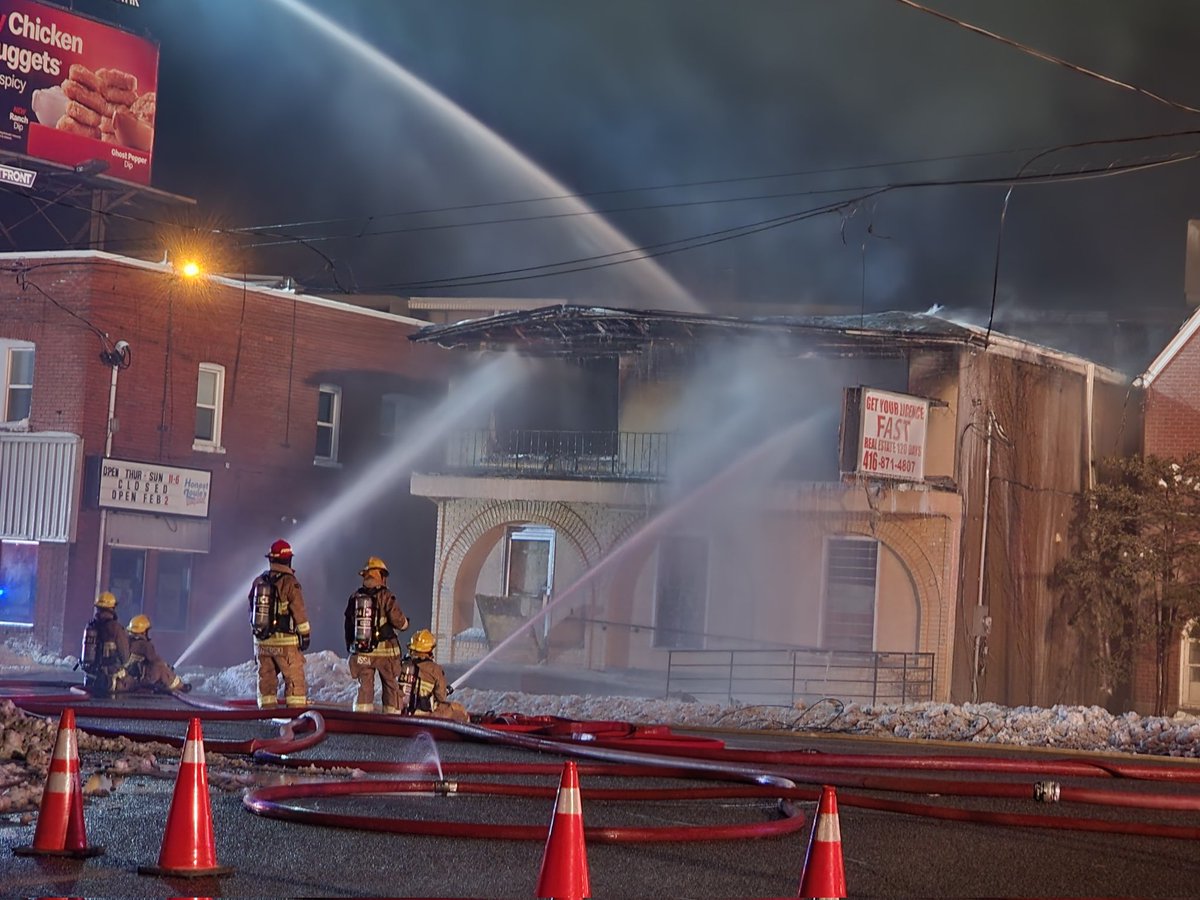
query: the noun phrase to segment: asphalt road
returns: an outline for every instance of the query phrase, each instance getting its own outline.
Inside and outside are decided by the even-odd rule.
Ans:
[[[133,776],[107,797],[88,797],[85,812],[89,843],[105,847],[105,855],[81,861],[13,856],[11,848],[31,843],[35,826],[0,816],[0,891],[6,896],[350,896],[534,898],[544,841],[473,839],[378,833],[288,822],[256,816],[244,809],[238,780],[267,785],[315,775],[215,755],[208,752],[212,818],[218,862],[235,870],[222,878],[167,879],[137,874],[138,866],[157,862],[174,785],[172,777]],[[841,790],[839,816],[846,877],[850,897],[1185,897],[1200,894],[1200,859],[1193,841],[1110,834],[1061,828],[1008,827],[885,812],[854,805],[854,797],[909,801],[963,810],[1079,816],[1117,822],[1147,821],[1200,827],[1200,813],[1067,805],[1051,808],[1025,801]],[[785,837],[677,843],[588,843],[587,852],[593,895],[598,898],[743,898],[796,896],[815,804],[802,803],[806,826]],[[581,777],[583,816],[588,827],[707,825],[777,821],[778,804],[758,799],[647,801],[589,800],[589,789],[646,786],[643,779]],[[398,794],[306,801],[308,808],[378,816],[546,826],[553,812],[553,799]],[[810,748],[835,753],[890,753],[902,759],[974,752],[967,748],[912,742],[881,742],[841,738],[723,734],[728,745],[765,750]],[[429,743],[418,739],[335,734],[302,756],[329,759],[420,761],[429,754]],[[530,762],[561,764],[560,756],[480,743],[439,741],[435,751],[444,764]],[[204,726],[205,741],[274,735],[269,722],[207,722]],[[1119,786],[1134,793],[1200,797],[1197,786],[1122,780]],[[128,723],[133,730],[184,736],[186,722],[137,721]],[[471,776],[457,779],[558,785],[558,776]],[[106,754],[87,751],[80,764],[85,774],[112,763]],[[1032,782],[1031,776],[963,775],[962,780]],[[658,785],[711,786],[711,780],[652,779]],[[78,723],[120,727],[120,722],[92,723],[80,707]],[[1016,750],[1019,759],[1039,758]]]

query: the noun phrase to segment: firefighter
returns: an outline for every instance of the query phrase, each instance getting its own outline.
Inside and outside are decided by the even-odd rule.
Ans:
[[[403,662],[401,676],[401,688],[407,695],[407,709],[413,715],[446,718],[463,723],[469,723],[470,719],[465,707],[447,699],[454,689],[448,685],[443,667],[433,658],[437,639],[428,629],[421,629],[414,634],[408,644],[409,654]]]
[[[85,674],[85,688],[96,697],[110,697],[117,689],[116,678],[128,659],[130,651],[128,637],[117,616],[116,609],[117,599],[111,591],[103,591],[95,601],[95,615],[85,628],[81,664]]]
[[[117,688],[123,691],[147,688],[161,693],[180,692],[189,692],[191,688],[158,653],[150,638],[151,621],[147,615],[140,614],[133,617],[128,625],[129,657],[122,671],[118,673]]]
[[[291,546],[285,540],[276,540],[266,555],[270,567],[256,578],[249,593],[250,613],[258,670],[258,708],[272,708],[278,706],[278,684],[281,675],[284,683],[285,703],[288,707],[302,707],[308,705],[303,651],[309,648],[311,633],[301,586],[292,567],[294,559]]]
[[[349,673],[358,681],[359,689],[353,708],[357,712],[370,712],[374,710],[375,678],[377,672],[381,683],[382,712],[395,714],[402,712],[399,680],[402,651],[397,633],[407,630],[409,622],[386,583],[389,571],[382,559],[371,556],[360,571],[362,584],[348,600],[345,612],[345,635],[349,656]]]

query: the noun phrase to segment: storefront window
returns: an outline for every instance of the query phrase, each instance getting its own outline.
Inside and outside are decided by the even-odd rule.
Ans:
[[[156,630],[186,631],[189,605],[192,558],[190,554],[161,552],[157,557],[157,571],[156,586],[154,594],[155,604],[153,623]]]
[[[37,556],[38,546],[37,542],[13,541],[0,541],[0,624],[33,624],[36,595]]]

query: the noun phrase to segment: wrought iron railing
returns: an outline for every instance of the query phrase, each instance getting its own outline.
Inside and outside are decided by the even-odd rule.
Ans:
[[[659,481],[667,477],[672,452],[679,436],[667,433],[592,431],[554,431],[532,430],[498,431],[484,429],[458,432],[449,439],[444,465],[448,472],[533,477]]]
[[[687,695],[701,701],[772,705],[810,704],[825,698],[871,705],[900,704],[932,700],[934,653],[864,652],[811,649],[782,649],[778,650],[673,650],[668,653],[667,695]]]

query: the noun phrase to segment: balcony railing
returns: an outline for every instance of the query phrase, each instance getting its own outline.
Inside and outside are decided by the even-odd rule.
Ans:
[[[455,473],[581,479],[659,481],[667,478],[671,455],[679,436],[667,433],[592,431],[545,431],[539,430],[495,431],[483,429],[458,432],[449,439],[445,461],[445,471]]]
[[[825,698],[870,705],[911,703],[932,700],[934,655],[930,653],[860,652],[813,649],[784,649],[776,650],[675,650],[668,653],[667,694],[685,694],[701,701],[770,705],[792,705],[799,701],[809,705]]]

